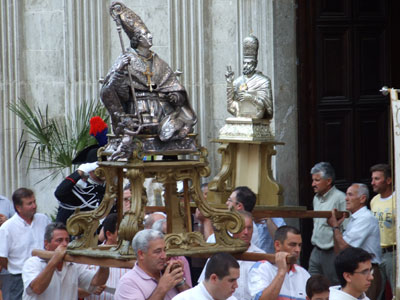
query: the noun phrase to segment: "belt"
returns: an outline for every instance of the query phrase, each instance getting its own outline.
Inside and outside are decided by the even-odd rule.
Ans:
[[[393,246],[390,246],[382,248],[382,252],[383,254],[388,252],[392,252],[396,250],[396,245],[391,245]]]
[[[327,249],[323,249],[315,245],[316,248],[321,251],[329,251],[333,250],[333,247]]]

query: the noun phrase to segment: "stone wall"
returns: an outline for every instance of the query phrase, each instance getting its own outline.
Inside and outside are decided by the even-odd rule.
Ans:
[[[225,118],[229,116],[226,110],[225,77],[226,66],[230,64],[236,75],[240,74],[242,54],[241,41],[251,32],[260,39],[259,64],[257,68],[272,79],[275,102],[273,127],[278,141],[286,142],[286,146],[278,146],[274,171],[277,181],[284,185],[284,197],[287,204],[298,204],[296,61],[295,26],[295,9],[294,0],[125,0],[125,4],[139,14],[153,35],[154,50],[174,69],[184,71],[181,80],[189,93],[193,107],[198,115],[197,131],[200,137],[200,142],[209,149],[209,158],[213,176],[218,171],[220,158],[216,150],[218,145],[209,141],[218,137],[218,130],[223,126]],[[52,115],[70,114],[76,105],[88,99],[97,99],[100,86],[97,79],[106,75],[108,69],[121,51],[121,45],[113,22],[108,13],[109,1],[51,0],[22,1],[2,0],[0,4],[1,18],[0,22],[2,63],[0,67],[1,108],[0,157],[0,170],[5,178],[0,184],[0,193],[10,197],[13,190],[20,186],[29,186],[36,189],[40,210],[52,213],[56,204],[53,194],[57,182],[46,181],[35,186],[37,179],[44,171],[34,171],[25,176],[24,169],[25,161],[19,162],[14,159],[19,136],[22,126],[8,110],[5,103],[21,97],[33,105],[44,107],[48,103]],[[126,36],[123,44],[128,45]]]

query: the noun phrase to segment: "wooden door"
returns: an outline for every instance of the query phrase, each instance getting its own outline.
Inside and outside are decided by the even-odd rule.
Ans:
[[[399,78],[398,73],[391,66],[393,49],[398,49],[399,26],[395,24],[396,20],[391,12],[397,4],[395,0],[318,0],[314,1],[298,0],[297,45],[299,62],[298,71],[299,142],[299,178],[300,204],[312,209],[312,196],[310,168],[319,161],[329,161],[336,170],[336,186],[343,191],[353,182],[370,183],[369,169],[373,164],[389,161],[389,99],[378,92],[383,85],[393,86],[392,78]],[[302,257],[302,265],[307,266],[311,246],[312,220],[301,220],[304,246]]]

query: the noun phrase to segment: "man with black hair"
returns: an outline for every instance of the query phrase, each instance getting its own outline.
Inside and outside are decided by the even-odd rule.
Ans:
[[[125,185],[123,189],[123,214],[131,209],[131,187],[130,183],[129,183]]]
[[[60,223],[51,223],[46,228],[44,236],[44,248],[48,251],[53,251],[52,257],[47,261],[35,256],[28,259],[24,264],[22,274],[24,285],[24,291],[23,300],[51,300],[55,299],[62,300],[73,299],[78,297],[78,287],[88,290],[93,289],[97,286],[103,285],[107,280],[110,270],[106,267],[100,267],[97,272],[93,272],[86,269],[86,266],[69,262],[65,262],[64,259],[69,241],[69,235],[64,224]]]
[[[181,293],[174,297],[175,300],[205,300],[209,299],[222,300],[235,300],[236,298],[232,295],[238,286],[237,281],[240,276],[240,268],[238,263],[232,255],[225,253],[217,253],[211,257],[206,267],[205,275],[205,279],[195,287]]]
[[[256,225],[253,221],[253,233],[251,243],[261,249],[268,253],[272,253],[274,251],[268,245],[272,244],[272,237],[279,226],[286,225],[282,218],[269,218],[264,224]],[[227,200],[226,204],[229,209],[234,209],[238,211],[242,211],[243,210],[251,213],[255,207],[256,201],[256,195],[251,189],[246,186],[240,186],[236,187]],[[207,240],[208,243],[214,243],[216,242],[214,234],[211,234]]]
[[[327,278],[323,275],[317,274],[319,275],[314,275],[312,276],[307,280],[306,287],[307,300],[329,300],[329,288],[331,285],[329,279]]]
[[[255,253],[266,253],[251,243],[253,228],[253,219],[252,214],[246,211],[240,210],[239,213],[243,219],[244,223],[244,227],[241,232],[233,235],[234,238],[238,238],[245,242],[248,246],[246,252]],[[238,299],[245,300],[251,300],[251,295],[248,286],[249,271],[255,262],[253,261],[246,261],[238,260],[240,267],[240,277],[238,281],[238,287],[233,295]],[[200,276],[198,281],[199,283],[203,281],[205,277],[205,273],[209,262],[208,260]]]
[[[10,300],[21,299],[23,293],[22,270],[24,263],[31,255],[32,250],[38,248],[43,248],[45,228],[50,222],[49,218],[43,214],[37,213],[36,199],[33,190],[26,188],[20,188],[13,192],[12,198],[16,214],[5,222],[0,228],[0,270],[3,268],[7,269],[12,275],[4,278],[2,290],[4,299]]]
[[[365,300],[369,300],[365,293],[371,285],[374,275],[374,271],[372,267],[372,260],[374,255],[360,248],[350,247],[341,251],[335,259],[335,267],[340,284],[340,286],[335,286],[330,288],[330,293],[329,300],[351,300],[356,299]]]
[[[302,243],[302,238],[299,230],[291,226],[283,226],[277,229],[274,239],[275,253],[275,265],[267,261],[255,263],[249,273],[249,290],[254,300],[300,299],[306,300],[306,282],[310,276],[308,272],[300,266],[287,263],[287,256],[292,255],[299,259]]]

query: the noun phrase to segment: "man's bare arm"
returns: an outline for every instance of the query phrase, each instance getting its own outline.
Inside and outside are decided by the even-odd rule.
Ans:
[[[343,222],[345,218],[344,214],[341,219],[337,220],[336,218],[336,214],[337,210],[333,208],[331,216],[327,219],[327,223],[333,228],[334,248],[334,252],[337,254],[343,250],[348,247],[350,247],[350,245],[345,242],[343,238],[343,236],[339,228],[340,226]]]
[[[345,241],[342,234],[338,228],[335,228],[334,231],[333,235],[334,239],[334,251],[337,255],[339,253],[346,248],[350,247],[351,246],[347,243]]]
[[[5,257],[0,257],[0,271],[3,269],[7,269],[8,259]]]
[[[93,278],[91,282],[92,287],[93,286],[97,286],[104,285],[107,281],[109,274],[109,268],[107,267],[100,267]]]
[[[209,236],[213,234],[214,232],[211,221],[209,218],[205,218],[202,214],[198,208],[197,207],[195,214],[196,218],[200,221],[202,228],[202,232],[204,236],[205,240],[207,240]]]
[[[289,253],[283,252],[279,252],[275,254],[276,264],[277,268],[278,266],[278,271],[276,276],[272,281],[269,286],[264,289],[260,298],[258,299],[263,300],[276,300],[282,287],[288,267],[286,262],[286,258],[288,254]]]
[[[53,256],[52,257],[49,261],[46,266],[39,274],[35,279],[31,281],[30,286],[30,287],[35,294],[39,295],[43,293],[48,287],[50,283],[55,270],[60,263],[62,263],[64,257],[66,253],[66,247],[59,245],[56,249]]]
[[[276,231],[278,227],[277,226],[272,219],[273,218],[268,218],[266,224],[267,224],[267,228],[269,233],[271,237],[274,237]]]

